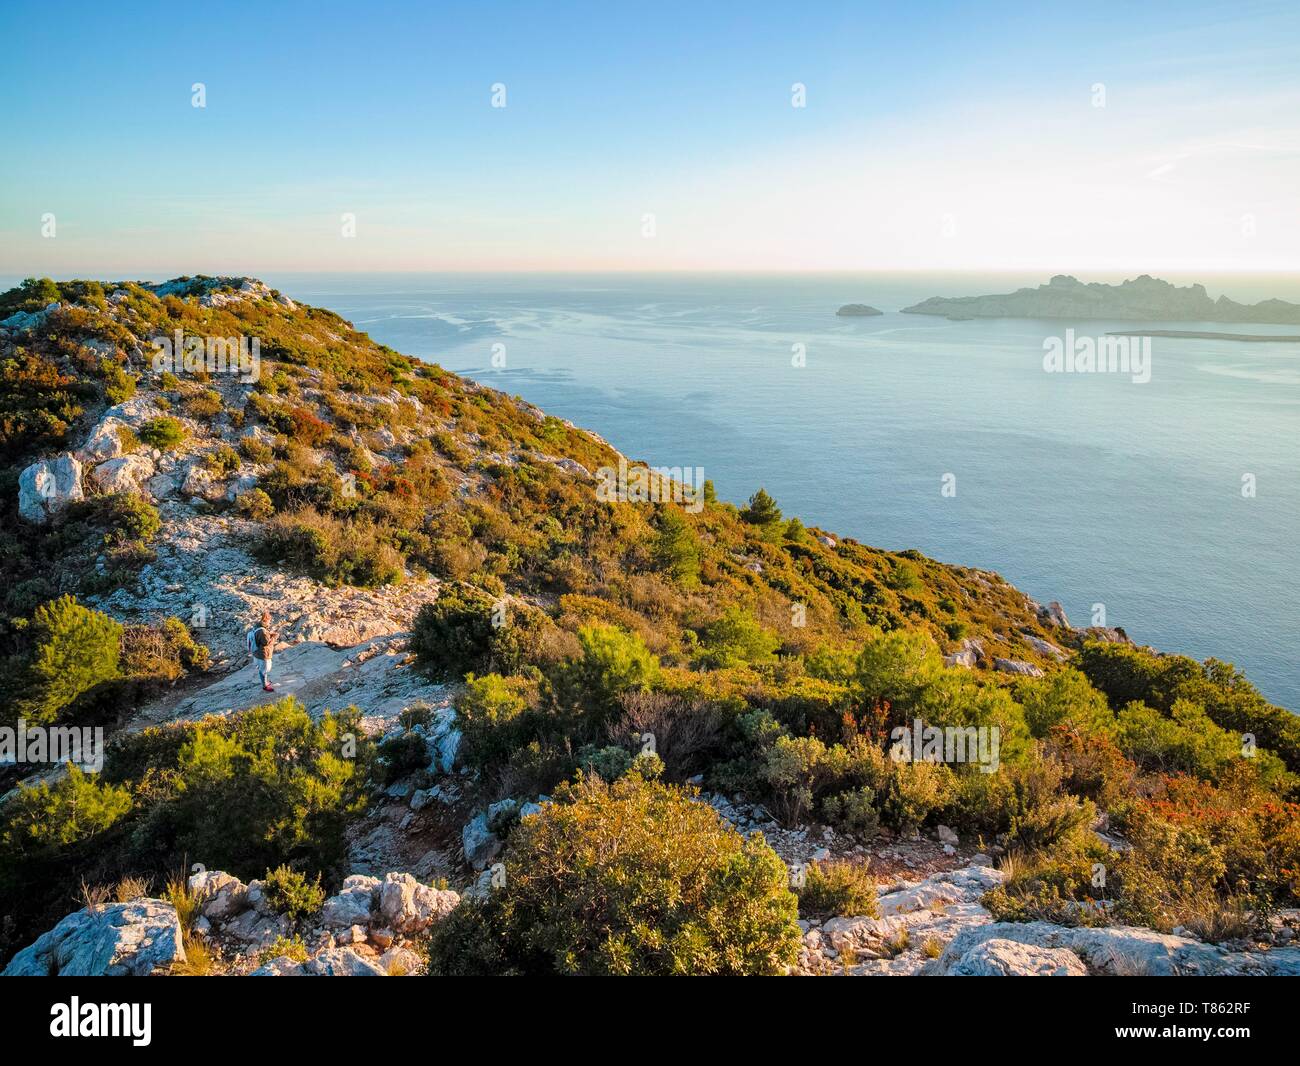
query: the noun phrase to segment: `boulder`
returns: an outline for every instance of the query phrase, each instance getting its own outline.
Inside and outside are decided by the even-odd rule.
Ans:
[[[237,878],[225,872],[204,870],[190,877],[187,885],[200,901],[199,908],[200,913],[214,923],[224,922],[248,908],[247,887]]]
[[[460,730],[451,729],[438,739],[436,744],[438,769],[444,773],[450,773],[454,767],[457,759],[462,738],[462,734]]]
[[[227,921],[221,928],[222,934],[256,947],[270,945],[280,938],[288,935],[291,930],[291,923],[287,918],[277,915],[264,915],[249,907],[232,920]]]
[[[361,875],[352,875],[345,879],[342,891],[326,900],[321,910],[321,921],[325,927],[336,930],[369,923],[376,891],[382,882],[377,878]]]
[[[155,469],[153,461],[145,455],[134,453],[100,463],[91,471],[90,478],[99,489],[105,493],[134,492],[140,491],[142,486],[152,478]]]
[[[225,493],[225,482],[217,477],[199,460],[194,460],[188,466],[184,473],[181,483],[181,492],[186,496],[213,500],[220,499]]]
[[[179,478],[173,474],[158,474],[148,479],[144,489],[156,499],[162,499],[174,495],[179,487]]]
[[[420,883],[410,874],[389,872],[379,890],[379,916],[387,928],[407,935],[419,932],[446,916],[459,902],[458,894],[451,891],[441,891]]]
[[[0,326],[18,332],[30,330],[42,324],[51,312],[57,310],[60,305],[56,300],[40,310],[31,312],[17,311],[1,321]]]
[[[3,972],[3,976],[145,976],[168,973],[173,964],[185,960],[182,929],[174,907],[158,899],[141,899],[126,903],[114,903],[76,912],[66,917],[32,944],[15,955]]]
[[[125,454],[120,432],[128,428],[124,422],[113,416],[106,416],[91,432],[82,448],[76,454],[78,459],[84,463],[93,464],[117,458]]]
[[[19,514],[31,522],[43,522],[72,502],[83,499],[84,494],[81,486],[82,464],[69,453],[51,459],[35,462],[24,469],[19,476]]]
[[[948,969],[948,974],[954,976],[1087,976],[1087,969],[1077,955],[1065,948],[1046,948],[1000,938],[992,938],[979,943]]]
[[[272,960],[253,972],[252,976],[387,976],[387,971],[375,962],[363,957],[349,947],[336,947],[327,950],[303,962],[295,962],[287,957],[282,957]]]
[[[1056,645],[1048,641],[1033,635],[1027,634],[1023,637],[1029,645],[1038,653],[1052,658],[1058,661],[1064,661],[1068,656],[1066,652]]]
[[[944,664],[949,667],[958,666],[973,670],[985,654],[983,644],[978,640],[966,638],[961,641],[956,651],[943,657]]]
[[[1036,678],[1044,676],[1044,672],[1040,667],[1024,661],[995,657],[993,663],[995,671]]]
[[[482,812],[464,826],[462,833],[462,841],[466,862],[475,869],[483,869],[500,853],[503,843],[491,830],[488,825],[488,816],[486,812]]]
[[[1068,629],[1071,627],[1062,605],[1057,601],[1051,601],[1046,608],[1041,609],[1041,613],[1043,617],[1057,627]]]
[[[1151,929],[1123,926],[1088,928],[1065,927],[1042,921],[1021,923],[1001,922],[966,928],[954,937],[934,964],[931,972],[941,975],[951,973],[982,943],[994,939],[1038,948],[1067,949],[1084,962],[1090,972],[1105,975],[1131,976],[1300,975],[1300,949],[1280,948],[1257,952],[1234,952],[1187,937],[1160,933]],[[998,949],[1005,958],[1007,949]]]
[[[416,975],[423,967],[423,962],[417,954],[408,948],[399,946],[390,948],[383,953],[376,962],[389,976],[405,976]]]

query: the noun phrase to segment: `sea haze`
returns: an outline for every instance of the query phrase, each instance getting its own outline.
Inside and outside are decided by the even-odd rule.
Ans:
[[[1004,292],[1046,277],[612,275],[297,275],[266,278],[295,298],[332,308],[380,341],[526,399],[599,434],[630,455],[658,465],[702,467],[723,498],[740,503],[762,484],[787,513],[879,547],[917,549],[945,561],[995,570],[1041,602],[1059,598],[1074,624],[1089,624],[1096,604],[1105,604],[1106,621],[1163,650],[1233,660],[1274,701],[1300,711],[1300,579],[1300,345],[1154,338],[1150,383],[1134,384],[1128,375],[1045,374],[1043,341],[1072,327],[1080,337],[1136,328],[1294,333],[1295,326],[1017,320],[950,321],[897,312],[927,296]],[[1214,297],[1300,299],[1300,280],[1201,279]],[[837,318],[837,307],[863,302],[888,312],[877,318]],[[956,497],[940,495],[944,474],[956,475]],[[1257,496],[1241,495],[1245,473],[1256,476]],[[791,366],[796,344],[804,346],[806,366]],[[504,345],[505,367],[493,367],[494,345]]]

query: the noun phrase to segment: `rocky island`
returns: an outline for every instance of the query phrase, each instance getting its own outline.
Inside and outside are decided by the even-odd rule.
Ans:
[[[992,572],[874,548],[790,518],[761,488],[741,507],[703,488],[700,507],[599,497],[600,472],[636,464],[600,438],[520,400],[378,344],[333,312],[297,303],[254,279],[194,277],[160,283],[30,280],[0,297],[0,584],[5,656],[0,662],[0,964],[8,975],[800,974],[887,975],[1300,974],[1300,719],[1266,701],[1234,667],[1136,646],[1122,629],[1072,626],[1058,603],[1040,606]],[[261,684],[245,638],[266,611],[276,632],[271,692]],[[88,748],[65,760],[16,750],[52,728],[88,734]]]
[[[1212,300],[1202,284],[1180,287],[1145,274],[1117,285],[1081,282],[1070,275],[1055,275],[1047,284],[1006,294],[947,298],[933,297],[903,309],[904,313],[946,316],[953,319],[988,318],[1041,318],[1252,323],[1269,324],[1300,324],[1300,305],[1272,298],[1252,305],[1240,304],[1224,296]]]
[[[883,312],[869,305],[858,303],[852,303],[841,306],[836,312],[837,316],[850,317],[863,317],[878,316],[883,314]]]

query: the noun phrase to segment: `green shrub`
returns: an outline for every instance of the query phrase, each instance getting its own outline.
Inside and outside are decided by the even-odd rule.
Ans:
[[[292,937],[279,936],[267,947],[258,953],[257,960],[259,966],[264,965],[278,958],[287,958],[291,961],[297,963],[305,962],[310,956],[310,952],[301,935],[295,933]]]
[[[146,543],[160,531],[162,524],[160,513],[149,499],[137,493],[127,492],[97,497],[87,502],[93,522],[103,528],[103,543],[110,547]]]
[[[129,626],[125,630],[122,643],[122,672],[127,676],[143,679],[173,682],[190,672],[200,672],[207,669],[210,663],[210,653],[207,647],[195,641],[188,627],[179,619],[172,617],[154,625]]]
[[[660,510],[657,533],[651,547],[651,555],[656,568],[667,573],[684,587],[692,587],[698,583],[700,567],[700,546],[692,528],[683,515],[676,508],[666,507]]]
[[[848,861],[811,862],[804,868],[804,883],[797,888],[799,915],[805,919],[825,919],[837,917],[879,917],[878,900],[874,878],[869,874],[867,864]]]
[[[257,488],[253,488],[241,493],[236,497],[235,508],[238,514],[245,518],[255,521],[265,521],[271,518],[275,512],[274,504],[266,492]]]
[[[737,975],[778,973],[794,963],[800,946],[796,899],[787,888],[787,869],[759,836],[745,840],[706,805],[693,801],[688,793],[630,773],[609,785],[593,778],[556,790],[555,801],[512,831],[504,856],[505,883],[483,902],[467,901],[435,928],[430,947],[430,973],[480,973],[645,975],[698,974]]]
[[[422,606],[412,628],[411,647],[422,669],[436,679],[459,679],[467,672],[484,673],[493,671],[505,674],[516,673],[536,656],[538,642],[545,621],[540,613],[518,604],[497,600],[478,589],[444,585],[436,602]]]
[[[1176,700],[1168,716],[1141,703],[1132,703],[1122,709],[1118,716],[1118,742],[1123,753],[1144,769],[1160,773],[1185,772],[1209,781],[1218,781],[1229,766],[1243,758],[1242,738],[1215,725],[1201,707],[1186,700]],[[1253,757],[1262,768],[1273,758],[1261,750]]]
[[[20,785],[17,792],[0,807],[0,843],[9,858],[72,844],[93,836],[108,828],[128,814],[133,806],[129,789],[103,783],[99,777],[86,774],[79,768],[70,764],[65,774],[52,785],[44,780],[34,787]]]
[[[5,607],[12,615],[27,616],[41,604],[56,597],[57,591],[53,583],[47,577],[37,576],[18,583],[7,591],[5,599]]]
[[[355,710],[314,721],[297,699],[291,697],[226,718],[211,718],[181,727],[163,727],[132,735],[110,750],[103,774],[112,781],[124,776],[152,782],[149,805],[133,828],[131,854],[142,864],[164,866],[173,856],[184,855],[246,878],[284,862],[308,871],[328,870],[346,854],[345,826],[364,806],[370,748],[358,726],[360,712]]]
[[[314,881],[309,881],[304,874],[285,865],[281,865],[267,872],[263,881],[263,889],[267,902],[275,912],[295,921],[308,917],[318,912],[323,905],[326,896],[318,874]]]
[[[743,521],[759,528],[764,536],[774,537],[779,533],[782,521],[782,513],[774,500],[763,488],[759,488],[749,499],[747,507],[740,511],[740,516]]]
[[[826,822],[836,827],[842,832],[861,842],[868,842],[876,836],[881,827],[874,789],[864,786],[827,796],[822,802],[822,815]]]
[[[164,451],[171,450],[183,441],[187,435],[184,425],[177,419],[170,416],[159,416],[145,422],[137,432],[138,438],[146,445]]]
[[[583,773],[596,776],[607,782],[620,778],[630,770],[635,760],[633,754],[626,748],[616,745],[609,745],[602,747],[592,744],[580,749],[578,753],[578,764]]]
[[[220,393],[214,390],[206,389],[188,398],[185,402],[185,411],[191,417],[200,421],[210,420],[220,413],[223,408],[223,401]]]
[[[780,642],[777,636],[764,628],[744,609],[734,606],[727,608],[719,617],[706,625],[700,635],[700,649],[696,660],[706,668],[725,669],[749,663],[764,663],[773,661],[775,652]]]
[[[425,738],[420,733],[406,732],[383,740],[377,748],[378,764],[381,782],[386,786],[402,779],[417,771],[425,769],[430,765],[431,758]]]
[[[310,507],[272,517],[264,527],[256,551],[259,557],[268,562],[282,562],[304,572],[333,587],[345,584],[361,587],[374,587],[402,582],[404,575],[404,559],[392,543],[390,532],[367,518],[345,521],[318,512]]]
[[[855,680],[865,702],[881,700],[900,707],[908,707],[920,697],[925,688],[939,677],[943,669],[942,657],[932,638],[922,630],[900,629],[885,633],[874,632],[864,644],[856,664]]]
[[[528,684],[520,679],[506,678],[498,674],[476,675],[467,673],[465,689],[456,699],[457,722],[462,731],[461,756],[467,765],[481,769],[504,762],[516,750],[533,738],[529,720]]]
[[[100,363],[99,372],[104,384],[105,398],[110,405],[122,404],[136,393],[137,379],[129,374],[117,363],[104,358]]]
[[[73,597],[66,595],[37,607],[31,625],[33,648],[28,662],[26,691],[19,701],[20,712],[33,724],[51,723],[79,697],[103,683],[118,678],[123,626],[102,613],[80,606]]]
[[[239,468],[241,460],[238,453],[228,445],[222,443],[214,450],[205,454],[203,460],[204,466],[218,476],[225,477],[235,472]]]
[[[1023,682],[1017,686],[1016,695],[1023,708],[1026,722],[1033,736],[1037,738],[1045,737],[1054,727],[1062,725],[1088,733],[1113,733],[1115,721],[1103,695],[1093,688],[1085,676],[1076,670],[1065,668],[1041,678]]]
[[[274,450],[271,445],[254,437],[248,436],[240,439],[238,446],[239,453],[252,463],[261,464],[270,462],[274,456]]]
[[[611,625],[594,624],[580,627],[578,635],[583,655],[568,666],[568,680],[583,700],[600,710],[613,710],[623,693],[648,691],[659,677],[660,667],[658,659],[647,648],[639,636]]]

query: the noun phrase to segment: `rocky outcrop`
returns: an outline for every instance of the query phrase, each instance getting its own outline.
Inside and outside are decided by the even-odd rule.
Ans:
[[[1063,662],[1068,658],[1068,654],[1058,646],[1049,641],[1031,634],[1024,634],[1023,638],[1036,653],[1053,659],[1059,662]]]
[[[410,935],[420,932],[448,915],[459,902],[458,894],[448,890],[438,890],[422,884],[408,873],[388,873],[376,892],[378,915],[386,928],[398,933]]]
[[[145,976],[168,973],[173,964],[185,960],[182,931],[174,906],[157,899],[140,899],[129,903],[115,903],[88,908],[69,915],[29,946],[15,955],[3,972],[3,976]]]
[[[48,316],[59,308],[60,304],[56,301],[39,310],[30,312],[17,311],[0,321],[0,327],[16,332],[24,332],[42,325]]]
[[[953,976],[1087,976],[1087,969],[1078,956],[1065,948],[1047,948],[1000,938],[993,938],[982,941],[960,958],[947,972]]]
[[[1245,322],[1287,324],[1300,324],[1300,305],[1273,299],[1253,305],[1239,304],[1223,296],[1213,301],[1201,284],[1181,288],[1146,275],[1114,285],[1099,283],[1084,284],[1072,276],[1056,275],[1046,284],[1006,294],[950,298],[934,297],[903,309],[904,313],[939,315],[957,319],[989,317],[1136,320],[1150,321]]]
[[[970,865],[916,881],[881,885],[877,902],[880,917],[840,916],[823,922],[801,921],[804,939],[799,972],[814,975],[836,973],[857,976],[921,974],[934,950],[964,930],[988,923],[992,916],[979,902],[984,893],[1003,883],[1006,875],[988,865]]]
[[[995,657],[993,661],[994,669],[1000,672],[1035,678],[1044,676],[1045,672],[1041,667],[1024,661],[1005,658]]]
[[[948,944],[929,972],[939,975],[995,972],[991,967],[1002,966],[1006,974],[1042,974],[1049,959],[1062,960],[1061,950],[1073,954],[1090,974],[1127,976],[1300,975],[1300,948],[1275,948],[1267,951],[1233,952],[1189,938],[1136,927],[1069,928],[1038,921],[1025,923],[996,923],[964,928]],[[1026,969],[1012,969],[1013,963]]]
[[[129,428],[125,422],[113,415],[106,415],[91,432],[83,445],[75,454],[83,463],[94,464],[117,458],[125,454],[125,444],[123,438]]]
[[[363,956],[350,948],[339,947],[329,949],[313,957],[301,962],[283,956],[270,961],[253,972],[250,976],[388,976],[388,970],[377,961]]]
[[[501,851],[503,843],[489,827],[487,812],[480,812],[462,829],[462,845],[466,863],[474,869],[480,870],[487,866]]]
[[[943,657],[944,665],[951,667],[961,667],[969,669],[975,668],[979,661],[985,657],[985,650],[981,641],[965,637],[955,651]]]
[[[132,453],[100,463],[90,472],[90,479],[103,493],[139,492],[154,475],[155,467],[153,461],[147,455]]]
[[[43,522],[72,502],[84,498],[81,482],[82,463],[70,453],[31,464],[21,472],[19,480],[19,512],[22,517],[32,522]]]
[[[262,881],[243,882],[224,871],[203,871],[189,878],[189,887],[200,900],[195,931],[223,947],[225,955],[255,960],[254,975],[289,976],[381,975],[418,972],[421,960],[405,943],[448,915],[461,902],[457,892],[431,887],[405,872],[391,872],[380,878],[361,875],[348,876],[339,892],[325,900],[319,912],[294,924],[271,907]],[[294,934],[302,944],[310,945],[308,957],[284,955],[269,960],[265,957]]]

